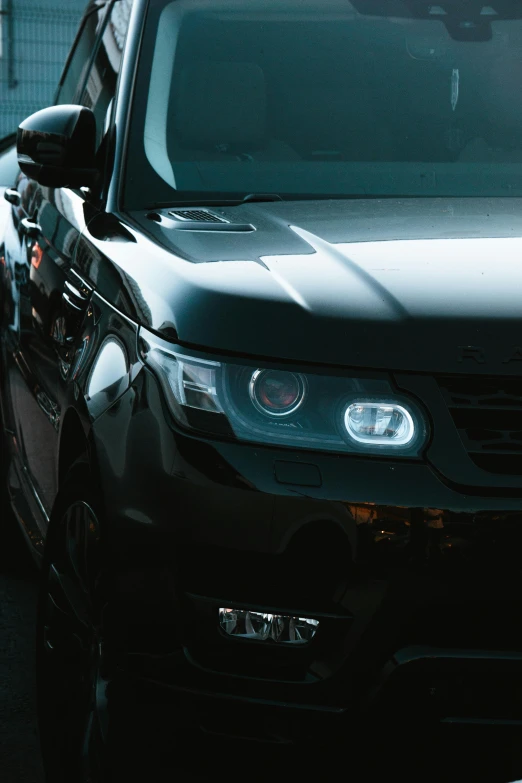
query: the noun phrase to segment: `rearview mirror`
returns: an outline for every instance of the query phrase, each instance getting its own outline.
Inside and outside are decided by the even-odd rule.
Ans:
[[[23,121],[19,127],[17,138],[18,163],[21,170],[30,178],[45,186],[79,188],[83,186],[91,187],[95,184],[99,173],[95,168],[96,124],[93,112],[86,107],[74,105],[60,105],[40,110]]]

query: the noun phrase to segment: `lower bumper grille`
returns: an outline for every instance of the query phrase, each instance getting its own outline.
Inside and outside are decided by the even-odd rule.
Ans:
[[[482,469],[493,474],[522,475],[522,379],[464,377],[466,378],[438,377],[437,381],[466,450],[474,463]]]

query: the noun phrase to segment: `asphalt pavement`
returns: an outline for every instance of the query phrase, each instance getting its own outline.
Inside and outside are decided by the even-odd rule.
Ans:
[[[0,783],[43,783],[36,723],[35,692],[34,640],[38,573],[19,530],[9,512],[2,508],[0,513]]]

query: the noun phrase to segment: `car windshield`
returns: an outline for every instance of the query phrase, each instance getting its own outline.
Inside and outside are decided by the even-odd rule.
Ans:
[[[518,0],[443,0],[439,5],[417,0],[150,0],[134,96],[125,187],[126,206],[144,208],[186,201],[241,200],[250,194],[276,194],[284,199],[317,198],[440,196],[522,196],[522,3]]]

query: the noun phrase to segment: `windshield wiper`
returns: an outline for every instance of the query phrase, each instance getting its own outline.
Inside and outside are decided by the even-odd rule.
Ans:
[[[238,206],[245,203],[265,203],[283,201],[283,198],[279,194],[263,193],[251,193],[243,197],[239,196],[235,197],[231,194],[231,198],[221,197],[216,198],[215,194],[209,193],[206,199],[202,198],[200,193],[195,197],[190,197],[193,195],[188,193],[186,198],[173,201],[163,202],[155,202],[149,205],[144,209],[155,209],[175,207],[205,206],[209,207],[228,206]]]
[[[282,197],[278,194],[260,193],[252,193],[247,195],[242,199],[242,203],[259,203],[268,202],[283,201]]]
[[[308,194],[285,194],[284,197],[277,194],[249,194],[244,197],[228,198],[212,198],[213,194],[209,194],[209,198],[202,199],[200,193],[197,198],[189,198],[152,203],[139,209],[152,210],[175,208],[188,208],[196,206],[209,208],[216,207],[232,207],[257,203],[275,203],[289,201],[317,201],[329,200],[333,201],[395,199],[450,197],[445,194],[431,193],[359,193],[335,194],[316,193]]]

